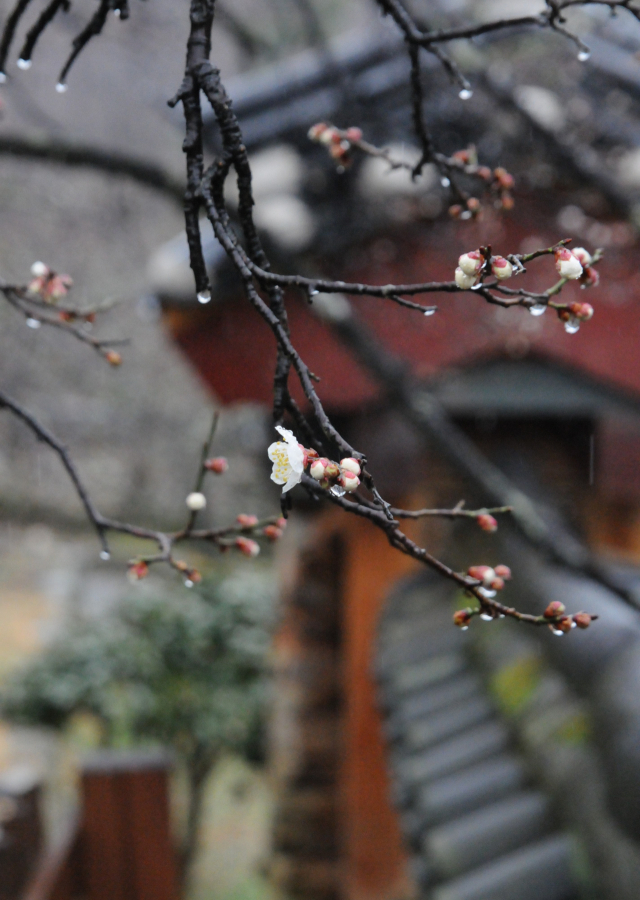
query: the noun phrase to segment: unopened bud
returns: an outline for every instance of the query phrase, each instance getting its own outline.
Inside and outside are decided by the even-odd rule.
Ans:
[[[448,208],[448,213],[451,218],[456,219],[460,217],[463,211],[463,207],[459,204],[453,204]]]
[[[350,141],[360,141],[363,136],[362,130],[357,127],[350,127],[345,131],[346,138]]]
[[[308,132],[308,138],[313,141],[319,141],[321,136],[328,128],[327,123],[317,123],[312,126],[311,127]]]
[[[332,461],[328,461],[328,463],[325,467],[324,476],[328,479],[333,479],[337,478],[340,474],[340,468],[337,463]]]
[[[501,578],[496,576],[488,585],[489,588],[494,591],[499,591],[503,589],[505,584],[504,580]]]
[[[361,468],[358,460],[352,457],[340,459],[340,466],[343,471],[347,471],[359,476],[361,472]]]
[[[558,621],[554,623],[553,628],[564,633],[569,633],[575,626],[572,617],[565,616]]]
[[[245,514],[239,514],[236,518],[238,525],[243,528],[252,528],[257,524],[258,520],[257,516],[253,515]]]
[[[472,276],[470,275],[477,276],[485,262],[483,254],[478,250],[474,250],[461,255],[458,260],[458,265],[465,275]]]
[[[341,486],[348,492],[356,490],[360,483],[360,480],[357,475],[350,471],[344,470],[340,475],[338,481]]]
[[[583,288],[594,287],[598,285],[600,280],[600,276],[598,270],[591,266],[585,266],[583,269],[583,273],[580,279],[580,283]]]
[[[287,523],[287,522],[286,518],[281,517],[277,519],[275,524],[278,528],[282,530],[286,527]]]
[[[274,524],[271,524],[264,527],[263,533],[270,541],[274,542],[278,540],[282,537],[282,530]]]
[[[592,616],[586,613],[582,612],[576,614],[572,617],[575,624],[578,628],[585,629],[589,627],[592,621]]]
[[[498,522],[492,515],[488,514],[479,514],[476,520],[481,529],[488,532],[493,532],[497,530],[498,526]]]
[[[513,274],[513,265],[506,258],[500,257],[493,257],[491,263],[492,273],[497,279],[502,280],[510,278]]]
[[[567,247],[562,247],[555,251],[556,268],[560,276],[568,280],[577,280],[582,274],[582,266],[580,262]]]
[[[588,303],[581,303],[577,302],[569,305],[568,309],[572,315],[582,321],[589,321],[593,316],[593,307]]]
[[[128,573],[127,572],[129,580],[134,582],[143,579],[148,575],[149,571],[147,563],[143,561],[138,561],[129,566]]]
[[[565,606],[562,602],[558,601],[552,601],[547,607],[544,612],[543,616],[548,619],[553,619],[559,616],[563,615],[566,610]]]
[[[185,501],[188,509],[194,512],[202,510],[206,507],[206,497],[200,492],[192,492],[187,497]]]
[[[191,582],[192,585],[202,582],[202,576],[198,569],[190,569],[187,574],[187,581]]]
[[[223,457],[215,457],[205,461],[204,468],[216,474],[223,474],[228,470],[229,466],[227,459]]]
[[[453,616],[453,621],[456,626],[464,629],[468,628],[469,623],[472,617],[470,610],[466,609],[462,609],[456,611]]]
[[[515,182],[513,177],[507,170],[502,167],[498,167],[494,169],[494,178],[503,189],[510,190],[514,187]]]
[[[500,564],[495,567],[495,574],[499,577],[506,581],[511,579],[512,575],[510,568],[507,565]]]
[[[309,472],[312,478],[319,481],[323,480],[325,476],[325,470],[329,463],[328,458],[320,458],[311,463]]]
[[[477,282],[477,275],[467,275],[459,266],[455,270],[454,277],[456,285],[463,290],[468,290]]]
[[[303,468],[305,468],[314,460],[318,459],[319,455],[315,449],[309,448],[305,448],[303,445],[299,444],[299,446],[303,453]]]
[[[121,354],[113,350],[109,350],[105,355],[106,360],[111,366],[115,367],[120,366],[122,362],[122,358]]]
[[[240,536],[235,539],[235,546],[245,555],[251,557],[257,556],[260,552],[260,548],[256,541]]]
[[[467,201],[466,205],[468,210],[474,214],[478,213],[481,207],[481,203],[479,199],[475,197],[470,197]]]
[[[583,267],[590,266],[593,260],[591,254],[584,248],[581,247],[577,248],[573,248],[571,251],[573,254],[579,261]]]
[[[487,587],[493,579],[497,576],[495,570],[491,567],[484,565],[474,566],[469,567],[468,572],[469,576],[482,582]]]

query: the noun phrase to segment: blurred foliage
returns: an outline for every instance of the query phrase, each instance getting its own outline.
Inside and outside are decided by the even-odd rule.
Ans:
[[[186,868],[193,855],[199,823],[203,784],[222,751],[231,751],[253,761],[261,755],[262,715],[267,687],[266,662],[274,589],[267,573],[240,569],[227,578],[210,578],[189,591],[162,596],[144,589],[99,619],[70,622],[65,634],[7,678],[0,692],[0,716],[17,724],[63,729],[80,713],[91,713],[102,723],[105,746],[158,743],[172,747],[186,768],[190,786],[190,805],[184,851]]]

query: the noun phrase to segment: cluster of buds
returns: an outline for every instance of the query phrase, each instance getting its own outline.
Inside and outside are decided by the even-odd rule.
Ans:
[[[353,143],[362,140],[362,130],[356,127],[351,127],[343,131],[324,122],[320,122],[312,126],[308,132],[309,139],[322,144],[326,146],[330,155],[336,162],[339,167],[343,170],[351,164],[352,160],[351,152]]]
[[[514,186],[514,178],[506,169],[499,167],[492,169],[486,166],[478,165],[477,154],[474,147],[470,147],[465,150],[456,151],[452,157],[452,161],[467,174],[478,177],[487,184],[488,189],[495,199],[494,206],[508,212],[514,205],[512,190]],[[453,205],[449,209],[449,215],[455,219],[467,219],[476,218],[481,211],[481,204],[477,197],[471,197],[466,200],[464,205],[458,203]]]
[[[30,268],[32,279],[28,285],[28,291],[39,296],[44,302],[53,304],[66,295],[73,282],[71,276],[64,274],[58,274],[50,269],[47,265],[42,262],[35,262]]]
[[[326,458],[318,457],[311,461],[309,472],[312,478],[319,482],[321,487],[332,490],[332,492],[338,495],[354,491],[360,484],[359,476],[361,471],[359,461],[352,457],[343,458],[339,464]]]
[[[458,287],[462,289],[469,289],[479,284],[484,274],[488,274],[489,270],[497,280],[504,280],[510,278],[514,272],[514,266],[509,260],[501,256],[489,256],[480,249],[463,253],[458,260],[458,266],[455,271],[454,278]]]
[[[588,628],[595,617],[587,613],[581,612],[571,615],[566,615],[566,609],[564,604],[559,601],[551,601],[543,613],[543,618],[548,621],[550,630],[556,635],[560,636],[569,632],[576,627],[583,629]]]
[[[68,310],[60,310],[58,317],[60,321],[67,323],[72,323],[75,321],[80,320],[88,325],[92,325],[96,319],[96,314],[93,312],[84,314],[80,311],[72,310],[66,309]]]
[[[511,580],[511,571],[508,566],[500,564],[493,568],[485,565],[471,566],[467,571],[468,576],[482,583],[477,591],[484,599],[489,599],[495,596],[497,592],[503,589],[506,581]]]

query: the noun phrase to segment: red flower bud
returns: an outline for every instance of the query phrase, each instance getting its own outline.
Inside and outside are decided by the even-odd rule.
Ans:
[[[282,530],[275,525],[271,524],[264,527],[263,534],[271,541],[275,542],[282,537]]]
[[[507,565],[500,564],[495,567],[495,574],[499,577],[506,581],[511,579],[512,575],[510,568]]]
[[[496,519],[492,515],[488,514],[480,514],[477,518],[477,522],[481,529],[488,532],[493,532],[497,530],[498,524]]]
[[[558,630],[564,633],[568,633],[575,627],[573,621],[571,617],[565,616],[555,623],[553,627]]]
[[[453,616],[453,621],[456,626],[465,629],[467,628],[472,616],[468,609],[462,609],[455,612]]]
[[[240,536],[235,539],[235,545],[245,556],[254,557],[258,555],[260,551],[259,545],[253,540]]]
[[[469,576],[482,582],[486,586],[497,576],[494,569],[485,565],[480,565],[478,566],[473,566],[469,567],[468,572]]]
[[[138,561],[129,566],[128,572],[128,576],[131,581],[138,581],[148,576],[149,570],[147,563],[143,561]]]
[[[345,133],[348,140],[353,141],[361,141],[363,134],[361,129],[357,127],[349,127]]]
[[[216,474],[223,474],[228,470],[229,466],[227,459],[223,457],[215,457],[205,461],[204,468]]]
[[[275,524],[280,530],[284,530],[287,524],[287,520],[282,517],[278,518]]]
[[[111,366],[116,367],[121,365],[122,361],[122,358],[119,352],[113,350],[109,350],[105,355],[106,360]]]
[[[592,616],[586,613],[582,612],[574,615],[573,620],[578,628],[585,629],[589,627],[592,621]]]
[[[543,616],[548,619],[553,619],[561,615],[565,612],[566,608],[564,604],[559,601],[552,601],[547,607],[544,612]]]
[[[236,520],[238,524],[241,528],[252,528],[257,524],[258,520],[257,516],[253,515],[243,514],[239,514]]]
[[[497,577],[491,580],[487,586],[491,589],[495,591],[499,591],[503,589],[505,584],[504,579]]]

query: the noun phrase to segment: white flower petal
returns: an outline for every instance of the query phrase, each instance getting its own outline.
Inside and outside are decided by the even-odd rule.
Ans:
[[[283,488],[283,493],[287,492],[297,485],[301,480],[302,472],[292,472],[292,473]]]

